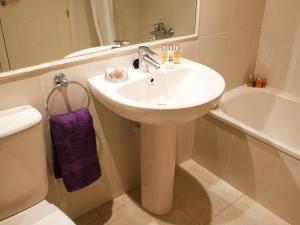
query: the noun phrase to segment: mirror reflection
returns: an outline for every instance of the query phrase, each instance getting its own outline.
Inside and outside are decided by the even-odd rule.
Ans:
[[[138,43],[180,36],[195,34],[197,0],[0,0],[0,72],[21,68],[47,62],[54,60],[102,51]]]

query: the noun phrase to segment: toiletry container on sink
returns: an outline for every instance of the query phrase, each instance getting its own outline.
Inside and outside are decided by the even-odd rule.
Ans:
[[[49,224],[62,225],[75,225],[65,214],[52,204],[48,203],[45,199],[48,190],[47,175],[46,152],[43,133],[43,128],[41,123],[42,117],[40,113],[34,108],[30,106],[23,106],[15,108],[0,111],[0,177],[1,181],[0,190],[0,225],[45,225]]]

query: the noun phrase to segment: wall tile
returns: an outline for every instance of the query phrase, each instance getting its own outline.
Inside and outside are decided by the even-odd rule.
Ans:
[[[228,169],[226,173],[225,180],[232,184],[244,193],[261,203],[265,203],[266,202],[273,183],[275,178],[275,174],[278,166],[279,160],[278,154],[273,147],[267,145],[258,140],[243,133],[239,131],[236,131],[233,140],[229,164]]]
[[[194,136],[195,125],[195,121],[192,121],[187,123],[179,125],[178,124],[177,138],[177,142],[176,159],[176,163],[179,164],[189,159],[191,159],[192,155]]]
[[[28,77],[24,79],[20,80],[15,80],[11,82],[7,82],[1,83],[0,94],[1,98],[0,105],[0,110],[29,104],[34,106],[38,109],[43,111],[44,101],[44,96],[42,80],[38,75],[34,77]]]
[[[197,49],[198,49],[198,41],[196,40],[192,40],[194,41],[190,41],[182,43],[181,46],[182,57],[186,58],[190,60],[194,60],[194,61],[198,62],[199,57],[198,53],[199,52],[194,50]]]
[[[232,10],[233,10],[234,0],[203,0],[201,1],[200,12],[200,36],[202,36],[214,34],[223,32],[229,30],[231,26]]]
[[[230,33],[229,48],[229,63],[228,67],[227,74],[224,74],[225,79],[227,82],[227,90],[231,89],[244,84],[249,74],[254,72],[257,53],[258,41],[260,32],[260,28],[249,28],[247,29],[231,31]]]
[[[206,65],[212,68],[218,72],[223,76],[227,74],[227,68],[229,56],[229,35],[230,34],[226,33],[225,34],[221,34],[199,38],[199,57],[198,61],[201,63]],[[228,79],[226,82],[230,82]]]
[[[264,14],[264,12],[266,0],[250,0],[252,1],[246,0],[235,0],[233,15],[232,22],[232,27],[233,29],[237,29],[244,28],[250,26],[261,26]]]
[[[299,212],[300,206],[300,161],[293,158],[282,153],[280,155],[281,158],[278,172],[274,186],[269,199],[266,205],[273,211],[280,216],[284,218],[292,224],[300,224],[300,216]]]
[[[299,76],[298,76],[300,61],[299,63],[300,41],[300,23],[299,25],[300,17],[299,13],[300,7],[300,2],[291,0],[279,0],[277,1],[267,0],[267,2],[263,24],[258,56],[256,66],[256,73],[262,73],[268,76],[268,84],[272,87],[286,91],[298,96],[300,95],[298,83],[299,83]]]
[[[192,158],[199,163],[204,166],[215,174],[220,177],[224,177],[226,171],[227,165],[229,158],[230,150],[232,143],[232,135],[229,127],[213,119],[208,116],[205,117],[197,120],[194,141],[195,145],[194,146]]]

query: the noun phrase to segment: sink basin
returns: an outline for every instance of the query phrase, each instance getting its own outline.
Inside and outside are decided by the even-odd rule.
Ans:
[[[215,71],[203,65],[187,60],[182,60],[182,63],[174,69],[161,69],[152,74],[148,73],[142,73],[137,70],[129,71],[129,80],[121,83],[112,83],[105,80],[104,75],[93,78],[89,80],[90,87],[96,98],[113,111],[126,118],[144,123],[153,124],[171,124],[182,123],[202,116],[208,112],[219,99],[224,90],[225,84],[223,78]]]
[[[102,75],[89,79],[90,88],[95,97],[101,102],[113,111],[121,116],[141,123],[141,184],[142,206],[153,214],[162,215],[166,214],[171,210],[173,201],[173,192],[177,130],[176,125],[202,116],[209,112],[220,99],[225,87],[225,83],[222,77],[215,71],[203,65],[182,58],[182,63],[173,69],[166,69],[162,68],[151,73],[144,73],[137,70],[129,70],[129,80],[119,83],[112,83],[105,80],[104,75]]]

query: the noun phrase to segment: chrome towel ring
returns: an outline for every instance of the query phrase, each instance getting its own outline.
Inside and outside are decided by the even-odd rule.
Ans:
[[[61,87],[68,87],[69,84],[74,84],[78,85],[84,89],[88,97],[88,106],[86,107],[89,107],[91,102],[91,96],[89,90],[83,85],[79,82],[75,81],[68,81],[64,73],[57,73],[54,78],[54,82],[56,85],[56,87],[52,89],[52,90],[49,94],[46,101],[45,110],[49,118],[50,118],[51,114],[50,114],[48,106],[49,102],[50,99],[52,95],[55,91]]]

